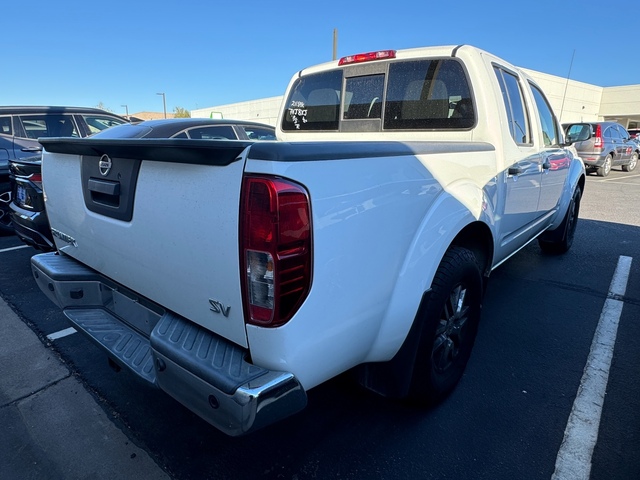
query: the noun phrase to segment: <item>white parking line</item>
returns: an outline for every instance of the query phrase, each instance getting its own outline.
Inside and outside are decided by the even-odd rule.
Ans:
[[[15,250],[26,248],[30,248],[29,247],[28,245],[20,245],[22,246],[11,247],[3,249],[0,249],[0,253],[2,253]]]
[[[589,480],[590,475],[592,454],[597,440],[600,421],[619,322],[624,302],[621,300],[625,293],[632,260],[632,257],[620,256],[596,330],[581,381],[565,431],[564,438],[557,457],[552,480]]]
[[[633,178],[640,177],[640,174],[635,174],[631,175],[625,175],[625,176],[621,178],[617,177],[612,177],[605,179],[599,180],[602,182],[612,182],[630,179]]]
[[[73,327],[69,327],[69,328],[47,335],[47,339],[51,341],[71,335],[77,332]]]

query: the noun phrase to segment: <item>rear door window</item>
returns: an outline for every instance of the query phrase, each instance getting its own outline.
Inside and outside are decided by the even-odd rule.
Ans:
[[[626,129],[620,125],[617,126],[617,127],[623,140],[627,140],[631,137],[630,136]]]
[[[499,66],[494,66],[494,71],[497,77],[506,110],[509,129],[512,137],[516,144],[523,145],[531,144],[530,130],[528,116],[523,97],[521,86],[516,75]]]
[[[559,144],[559,129],[551,108],[543,94],[535,85],[530,84],[540,119],[543,136],[543,141],[545,146],[551,146]]]

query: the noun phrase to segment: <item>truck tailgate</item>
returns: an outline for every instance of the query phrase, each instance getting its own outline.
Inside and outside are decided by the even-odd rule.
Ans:
[[[176,140],[91,140],[47,139],[44,143],[43,177],[47,211],[58,249],[139,294],[242,346],[247,347],[241,295],[238,244],[238,222],[241,184],[248,142]]]

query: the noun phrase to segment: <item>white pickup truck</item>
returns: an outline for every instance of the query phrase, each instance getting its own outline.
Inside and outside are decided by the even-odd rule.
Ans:
[[[456,385],[470,356],[478,326],[484,289],[491,271],[536,238],[543,252],[563,253],[572,246],[585,179],[584,163],[568,151],[560,126],[540,88],[521,70],[490,54],[468,45],[363,53],[303,70],[293,76],[285,95],[274,142],[126,138],[132,126],[117,127],[87,139],[44,138],[43,176],[47,210],[58,252],[33,256],[33,273],[41,289],[60,306],[73,325],[101,346],[113,362],[163,390],[228,435],[241,435],[295,413],[305,407],[308,390],[352,368],[364,386],[383,395],[430,404],[444,398]]]

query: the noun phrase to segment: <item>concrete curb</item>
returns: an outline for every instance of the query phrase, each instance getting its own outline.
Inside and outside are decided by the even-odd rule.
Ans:
[[[169,475],[160,468],[145,451],[135,446],[119,428],[114,425],[94,399],[60,361],[17,316],[4,301],[0,299],[0,421],[3,430],[0,436],[0,479],[78,479],[82,478],[103,479],[125,478],[170,479]]]

